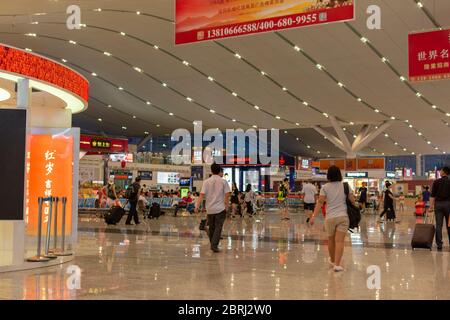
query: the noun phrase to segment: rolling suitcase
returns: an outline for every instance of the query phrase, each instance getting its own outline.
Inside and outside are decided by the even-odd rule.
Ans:
[[[412,239],[411,244],[413,250],[416,248],[422,248],[432,250],[433,240],[435,236],[435,226],[432,224],[427,224],[427,215],[428,217],[427,213],[424,218],[424,223],[420,224],[416,224],[413,235]]]
[[[104,218],[106,223],[109,225],[114,225],[120,222],[120,221],[125,214],[125,210],[123,207],[119,206],[112,206],[109,211],[106,213]]]
[[[154,219],[152,218],[158,219],[160,217],[161,213],[161,209],[159,204],[155,203],[154,202],[150,208],[150,209],[148,217],[150,219]]]

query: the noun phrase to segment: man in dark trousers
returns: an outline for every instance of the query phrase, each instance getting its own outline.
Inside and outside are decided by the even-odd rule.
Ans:
[[[229,207],[229,200],[231,193],[230,188],[226,180],[221,177],[222,168],[219,165],[215,163],[211,165],[212,176],[204,181],[199,198],[196,203],[195,212],[198,213],[200,204],[201,204],[205,198],[205,204],[209,230],[209,236],[212,252],[220,252],[218,247],[221,236],[223,225],[226,219],[226,213]]]
[[[135,181],[132,185],[133,190],[132,194],[129,199],[130,207],[129,213],[126,221],[126,225],[131,225],[131,219],[133,218],[136,225],[140,224],[138,215],[137,210],[137,205],[141,189],[141,184],[140,186],[141,178],[138,176],[135,180]]]
[[[436,229],[436,242],[438,250],[442,250],[443,243],[442,236],[442,231],[444,219],[445,217],[445,221],[448,235],[450,241],[449,215],[450,213],[450,180],[448,176],[450,172],[450,167],[444,167],[440,170],[441,174],[441,178],[434,181],[432,188],[430,206],[430,211],[434,209],[435,213]]]

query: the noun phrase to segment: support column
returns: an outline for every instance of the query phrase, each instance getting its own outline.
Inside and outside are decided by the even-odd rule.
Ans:
[[[423,175],[422,164],[422,160],[421,162],[422,157],[423,156],[419,154],[417,155],[416,156],[416,176],[421,176]]]
[[[17,85],[17,108],[20,109],[28,109],[28,108],[30,104],[30,88],[29,79],[19,79]]]

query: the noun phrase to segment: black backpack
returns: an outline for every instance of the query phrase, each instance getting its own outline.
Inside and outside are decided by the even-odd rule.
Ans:
[[[344,191],[346,196],[347,214],[348,212],[349,222],[349,229],[353,229],[358,227],[361,220],[361,216],[360,209],[354,205],[353,204],[349,199],[349,185],[345,181],[344,186]]]
[[[132,184],[128,186],[125,193],[125,198],[129,200],[137,200],[137,192],[136,188],[134,184]]]

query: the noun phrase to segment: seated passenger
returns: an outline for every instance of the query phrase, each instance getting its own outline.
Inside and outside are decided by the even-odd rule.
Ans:
[[[177,213],[180,208],[184,208],[188,209],[188,206],[192,204],[193,200],[191,196],[191,192],[188,192],[187,196],[183,197],[181,201],[175,206],[174,217],[178,216],[177,215]],[[192,206],[191,207],[192,209]]]

